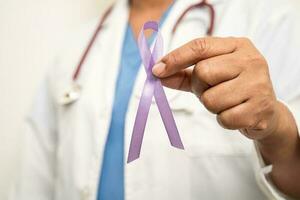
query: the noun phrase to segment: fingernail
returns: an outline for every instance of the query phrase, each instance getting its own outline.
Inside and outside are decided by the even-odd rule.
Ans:
[[[162,75],[165,69],[166,64],[162,62],[160,62],[158,63],[153,66],[152,72],[155,76],[159,76],[158,77]]]

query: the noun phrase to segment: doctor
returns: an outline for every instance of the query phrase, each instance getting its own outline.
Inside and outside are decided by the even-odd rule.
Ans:
[[[27,118],[27,127],[23,161],[12,192],[12,199],[49,200],[77,200],[82,199],[99,200],[217,200],[251,200],[300,198],[300,142],[297,125],[300,121],[300,47],[294,5],[282,0],[212,0],[206,2],[209,6],[190,10],[179,23],[175,34],[171,33],[179,17],[187,8],[199,2],[199,0],[130,0],[118,0],[107,16],[86,58],[77,81],[78,96],[69,102],[61,102],[61,98],[72,83],[72,74],[80,56],[97,24],[93,22],[74,35],[54,63],[37,97],[32,110]],[[171,148],[154,101],[148,119],[140,159],[125,165],[135,116],[145,76],[135,39],[143,23],[149,20],[159,20],[166,49],[165,56],[153,67],[153,74],[160,78],[165,88],[169,102],[185,147],[184,151]],[[214,24],[213,37],[207,37],[207,29]]]

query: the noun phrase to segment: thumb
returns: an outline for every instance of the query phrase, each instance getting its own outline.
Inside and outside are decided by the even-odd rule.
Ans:
[[[190,92],[191,90],[191,80],[192,70],[190,69],[185,69],[170,76],[165,78],[162,78],[161,81],[162,85],[172,89],[180,90]]]

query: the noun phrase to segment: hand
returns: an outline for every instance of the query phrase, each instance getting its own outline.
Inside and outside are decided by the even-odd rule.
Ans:
[[[193,92],[201,101],[207,109],[213,113],[217,114],[217,120],[222,127],[229,129],[238,129],[249,138],[256,139],[261,139],[267,136],[276,130],[279,123],[280,112],[279,108],[280,104],[276,99],[273,89],[268,70],[268,64],[264,58],[253,45],[250,40],[243,38],[200,38],[192,41],[168,54],[162,58],[161,62],[154,66],[153,71],[155,76],[162,78],[163,85],[176,89]]]
[[[249,39],[242,38],[204,38],[194,40],[175,50],[164,57],[153,68],[153,74],[160,78],[163,84],[168,87],[181,90],[193,92],[201,101],[207,109],[217,115],[217,120],[222,127],[229,129],[237,129],[249,138],[256,140],[261,153],[264,159],[267,164],[273,164],[273,169],[271,176],[275,185],[283,192],[289,195],[300,198],[300,184],[298,180],[300,179],[300,142],[295,121],[289,110],[281,103],[276,99],[269,74],[267,62],[254,46]]]

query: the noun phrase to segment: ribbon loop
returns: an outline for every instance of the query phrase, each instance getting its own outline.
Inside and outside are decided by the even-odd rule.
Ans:
[[[159,30],[159,26],[157,22],[153,21],[147,21],[144,25],[139,35],[138,42],[140,53],[142,60],[147,76],[142,93],[137,112],[134,125],[128,156],[127,163],[131,162],[136,159],[139,158],[146,124],[149,112],[151,105],[152,97],[154,96],[157,105],[165,127],[170,142],[172,146],[180,149],[184,149],[177,127],[164,91],[161,83],[159,79],[152,75],[152,69],[154,65],[163,54],[163,41],[162,36]],[[147,43],[144,31],[150,29],[151,29],[157,33],[154,44],[152,52]]]

